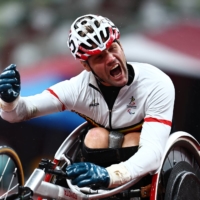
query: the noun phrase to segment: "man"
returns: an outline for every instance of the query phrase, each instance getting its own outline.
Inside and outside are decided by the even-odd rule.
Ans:
[[[85,138],[83,146],[83,152],[86,162],[72,164],[66,170],[73,183],[81,187],[96,183],[106,187],[113,188],[121,185],[133,179],[138,179],[150,173],[152,173],[159,167],[165,145],[171,129],[174,101],[174,87],[169,77],[157,68],[149,64],[128,62],[126,60],[123,49],[119,40],[120,34],[118,29],[111,21],[104,17],[89,14],[77,18],[71,27],[68,43],[71,52],[75,58],[79,59],[85,70],[77,76],[65,81],[59,83],[51,87],[42,93],[34,96],[24,97],[20,97],[20,77],[15,65],[12,64],[3,71],[0,77],[1,111],[1,117],[10,122],[16,122],[21,121],[55,112],[63,111],[67,109],[77,113],[86,119],[92,126]]]

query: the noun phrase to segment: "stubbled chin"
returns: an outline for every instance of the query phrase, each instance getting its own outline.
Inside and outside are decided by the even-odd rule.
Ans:
[[[124,78],[125,79],[120,80],[116,81],[118,80],[114,81],[113,80],[113,84],[118,87],[122,87],[126,85],[128,81],[128,80]]]

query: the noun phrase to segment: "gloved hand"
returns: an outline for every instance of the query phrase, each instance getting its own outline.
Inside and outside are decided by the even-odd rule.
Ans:
[[[72,179],[72,184],[81,187],[88,186],[93,184],[97,184],[103,186],[108,187],[110,180],[109,174],[105,168],[98,166],[92,163],[86,162],[81,162],[79,163],[75,163],[71,165],[66,168],[66,172],[68,176],[69,179]]]
[[[8,103],[10,103],[14,101],[19,95],[20,91],[20,75],[18,71],[16,70],[16,66],[15,64],[11,64],[6,68],[4,70],[0,75],[0,98],[4,101]]]

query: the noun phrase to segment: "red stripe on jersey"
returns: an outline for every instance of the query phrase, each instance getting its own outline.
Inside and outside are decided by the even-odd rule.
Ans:
[[[61,102],[62,106],[62,111],[64,111],[66,109],[65,106],[60,100],[57,94],[51,89],[46,89],[53,95]]]
[[[172,122],[167,120],[160,119],[148,117],[149,118],[145,118],[144,121],[147,122],[157,122],[162,123],[167,125],[172,126]]]

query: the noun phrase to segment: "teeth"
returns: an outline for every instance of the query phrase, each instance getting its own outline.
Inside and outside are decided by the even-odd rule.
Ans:
[[[111,70],[112,70],[118,67],[119,65],[118,64],[114,66]]]

